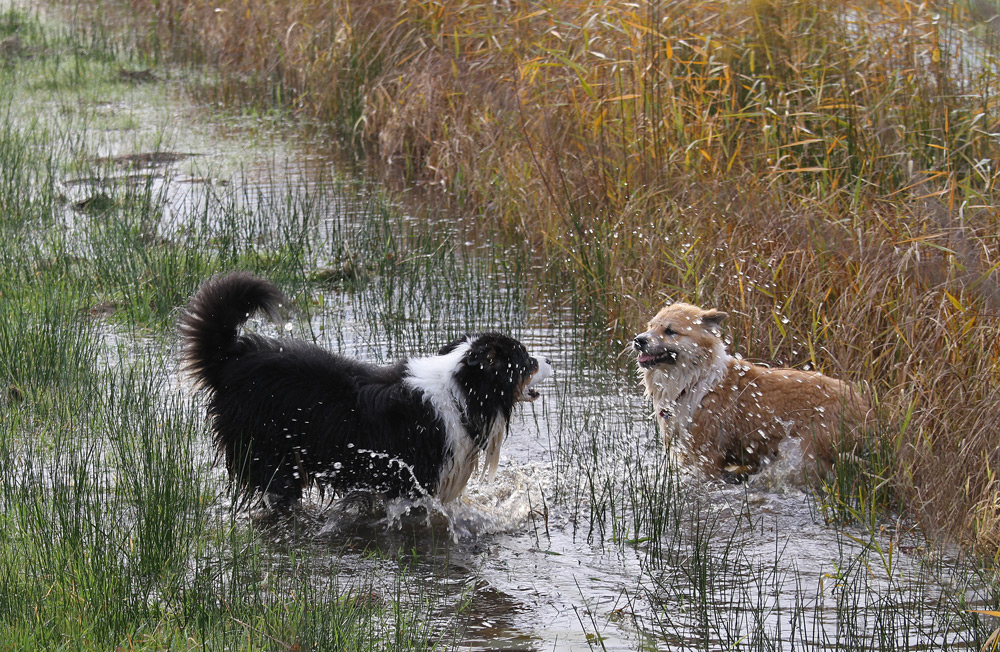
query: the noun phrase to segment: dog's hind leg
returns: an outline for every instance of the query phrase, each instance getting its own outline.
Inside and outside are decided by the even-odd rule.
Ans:
[[[276,509],[287,509],[297,506],[301,500],[306,481],[297,464],[286,457],[282,457],[274,471],[267,477],[262,479],[258,487],[264,495],[265,501],[269,507]]]

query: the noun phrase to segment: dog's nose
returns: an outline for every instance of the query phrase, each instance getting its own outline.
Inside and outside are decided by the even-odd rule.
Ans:
[[[636,336],[633,340],[633,346],[635,350],[640,352],[644,350],[648,344],[648,337],[642,334]]]

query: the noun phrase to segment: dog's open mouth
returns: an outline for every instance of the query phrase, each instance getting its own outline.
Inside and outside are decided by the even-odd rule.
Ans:
[[[529,381],[524,386],[521,394],[518,399],[520,401],[530,402],[535,400],[541,396],[536,387],[553,373],[553,368],[547,359],[543,358],[535,358],[538,363],[538,368]]]
[[[671,350],[667,350],[655,354],[643,353],[639,353],[637,360],[639,365],[644,368],[649,368],[657,366],[661,364],[675,364],[678,358],[678,352]]]

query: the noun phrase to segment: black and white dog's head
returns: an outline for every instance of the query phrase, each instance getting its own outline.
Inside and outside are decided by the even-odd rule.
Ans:
[[[460,357],[453,373],[455,379],[471,399],[478,399],[498,408],[509,405],[511,409],[516,401],[531,401],[539,396],[535,386],[551,374],[552,369],[547,359],[531,356],[519,341],[499,333],[486,333],[458,339],[439,350],[439,356],[447,356],[457,351]]]
[[[517,340],[500,333],[489,332],[460,338],[446,345],[434,356],[410,359],[407,366],[406,383],[424,392],[426,398],[439,407],[437,397],[451,403],[457,400],[464,408],[464,417],[474,425],[487,424],[499,417],[508,420],[517,401],[532,401],[540,396],[535,387],[553,372],[549,360],[530,355],[525,347]]]

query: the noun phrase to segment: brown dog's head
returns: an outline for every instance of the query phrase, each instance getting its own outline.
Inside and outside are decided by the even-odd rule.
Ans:
[[[646,331],[635,336],[633,346],[638,355],[637,362],[644,369],[659,369],[669,374],[671,366],[700,367],[710,362],[724,350],[721,338],[720,325],[727,317],[726,313],[713,309],[705,310],[693,305],[684,303],[674,303],[663,308],[649,322]]]

